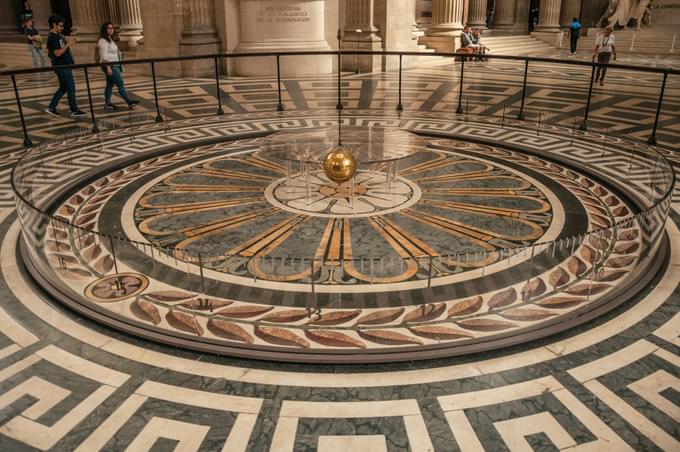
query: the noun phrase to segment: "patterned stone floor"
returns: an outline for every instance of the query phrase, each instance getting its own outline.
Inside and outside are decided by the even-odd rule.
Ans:
[[[50,300],[30,281],[17,257],[18,224],[8,183],[11,166],[23,152],[12,89],[3,81],[0,98],[3,151],[0,169],[0,228],[3,237],[0,253],[0,450],[169,450],[368,450],[372,451],[539,450],[606,447],[612,450],[680,450],[680,316],[678,312],[680,272],[678,214],[674,208],[667,226],[671,246],[670,263],[661,275],[635,298],[602,317],[571,330],[521,346],[469,356],[393,365],[317,366],[251,361],[178,350],[125,336],[76,315]],[[591,132],[601,146],[610,135],[646,140],[656,104],[659,80],[612,71],[591,108]],[[529,111],[535,119],[569,126],[582,111],[587,79],[559,68],[537,67],[530,79]],[[473,113],[498,116],[516,114],[522,73],[514,64],[492,64],[472,68],[464,87],[468,101],[458,121],[473,120]],[[457,99],[457,66],[438,65],[410,70],[404,78],[404,109],[416,114],[455,111]],[[217,106],[213,80],[163,80],[159,84],[164,116],[179,119],[214,114]],[[222,80],[222,98],[227,114],[251,112],[275,118],[276,84],[271,80]],[[47,118],[41,111],[54,86],[52,79],[33,77],[20,80],[31,136],[37,143],[74,129],[73,120]],[[347,77],[343,102],[348,108],[394,111],[397,77],[390,73]],[[336,100],[332,79],[285,81],[284,104],[287,110],[334,108]],[[678,80],[670,79],[659,131],[660,149],[672,157],[680,134]],[[143,100],[142,107],[152,107],[153,94],[148,79],[128,76],[129,89]],[[116,116],[101,112],[102,103],[96,103],[98,117],[110,120]],[[628,82],[642,80],[635,89]],[[92,85],[101,90],[101,80]]]

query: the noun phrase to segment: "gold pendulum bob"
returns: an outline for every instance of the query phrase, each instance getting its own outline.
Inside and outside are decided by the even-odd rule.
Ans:
[[[350,180],[356,174],[356,161],[350,150],[343,148],[337,148],[327,154],[323,164],[323,169],[326,176],[331,180],[339,184]]]

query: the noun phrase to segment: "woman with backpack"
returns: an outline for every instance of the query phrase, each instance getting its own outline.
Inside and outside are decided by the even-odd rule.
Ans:
[[[104,94],[105,98],[105,110],[115,110],[119,108],[111,102],[112,93],[114,84],[118,89],[119,94],[125,101],[130,109],[134,108],[139,102],[130,98],[125,88],[124,81],[122,76],[121,55],[113,38],[114,28],[113,23],[107,22],[101,25],[97,47],[100,63],[104,63],[102,69],[106,76],[106,85]]]

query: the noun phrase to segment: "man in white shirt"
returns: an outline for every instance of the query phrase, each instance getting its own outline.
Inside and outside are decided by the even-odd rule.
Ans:
[[[607,69],[606,66],[601,66],[608,64],[613,54],[613,60],[616,60],[615,38],[612,32],[612,27],[608,27],[604,30],[603,34],[598,37],[596,43],[593,56],[593,63],[597,57],[598,66],[596,67],[595,80],[599,80],[600,85],[604,86],[604,80]]]

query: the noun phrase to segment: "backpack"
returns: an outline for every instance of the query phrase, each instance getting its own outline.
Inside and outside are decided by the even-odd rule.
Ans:
[[[94,48],[94,62],[98,63],[101,61],[101,57],[99,49],[98,43],[95,43]]]

